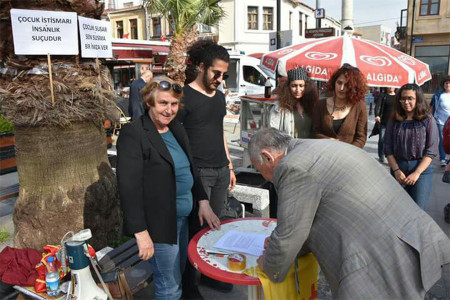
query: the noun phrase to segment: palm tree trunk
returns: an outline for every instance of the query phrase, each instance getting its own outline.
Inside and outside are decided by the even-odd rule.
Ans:
[[[197,39],[198,35],[196,26],[187,30],[181,35],[175,35],[171,43],[170,50],[169,54],[165,63],[165,69],[168,76],[177,82],[184,83],[186,78],[185,72],[186,68],[186,54],[187,50]]]
[[[87,227],[92,230],[93,238],[90,242],[97,250],[105,246],[109,241],[117,239],[121,229],[118,198],[116,194],[116,179],[107,159],[104,128],[99,128],[89,121],[75,123],[65,128],[54,126],[30,127],[16,127],[16,138],[17,160],[20,185],[19,197],[16,204],[13,219],[15,228],[14,245],[19,248],[28,247],[40,249],[47,244],[58,244],[65,233],[69,231],[76,232]]]
[[[96,70],[93,60],[86,59],[80,60],[79,56],[57,56],[53,58],[53,81],[55,89],[55,104],[51,105],[48,75],[34,75],[23,72],[37,66],[46,69],[46,56],[15,56],[14,51],[10,15],[10,8],[62,11],[74,11],[83,16],[100,19],[104,4],[96,0],[0,0],[0,64],[16,71],[18,75],[0,74],[0,106],[5,118],[15,124],[18,175],[20,183],[19,197],[16,203],[13,218],[15,229],[14,243],[17,248],[28,247],[40,249],[47,244],[58,244],[66,232],[90,228],[94,237],[88,242],[98,249],[119,238],[121,229],[120,208],[117,193],[116,179],[107,159],[105,133],[101,124],[107,119],[114,106],[114,92],[109,81],[109,72]]]

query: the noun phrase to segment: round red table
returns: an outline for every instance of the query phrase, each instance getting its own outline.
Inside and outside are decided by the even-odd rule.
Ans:
[[[223,255],[210,254],[205,250],[212,250],[212,246],[229,230],[233,230],[251,233],[256,233],[270,235],[273,230],[276,226],[276,219],[264,218],[242,218],[229,220],[222,222],[220,230],[212,230],[208,227],[197,233],[191,240],[188,247],[188,258],[193,265],[200,273],[213,279],[232,284],[249,285],[248,299],[259,299],[261,294],[260,285],[260,280],[256,277],[249,276],[243,273],[229,271],[226,264],[227,258]],[[258,257],[247,255],[247,263],[246,268],[253,267],[257,265],[256,261]]]

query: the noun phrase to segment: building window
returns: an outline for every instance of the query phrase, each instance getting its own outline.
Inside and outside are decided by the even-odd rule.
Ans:
[[[138,39],[138,32],[137,23],[137,19],[131,19],[130,22],[130,29],[131,39]]]
[[[437,90],[442,89],[441,85],[442,81],[449,71],[448,69],[450,56],[450,45],[446,45],[442,46],[415,46],[415,57],[420,60],[429,65],[430,71],[433,78],[422,85],[422,88],[425,93],[433,93]]]
[[[153,17],[152,20],[152,29],[153,37],[160,37],[161,35],[161,21],[160,17]]]
[[[211,30],[211,26],[204,24],[199,24],[198,28],[198,32],[201,33],[209,33],[213,32]]]
[[[258,7],[249,6],[248,9],[248,29],[251,30],[257,30],[258,28]]]
[[[117,38],[123,38],[123,21],[116,21],[116,34]]]
[[[302,36],[303,34],[303,14],[301,11],[299,14],[299,36]]]
[[[125,8],[129,8],[133,6],[133,2],[126,2],[124,3],[123,4],[124,9]]]
[[[305,27],[304,25],[305,29],[305,33],[308,28],[308,15],[305,15]]]
[[[263,26],[263,30],[273,30],[273,8],[271,7],[264,7],[263,10],[263,15],[264,21]]]
[[[440,0],[421,0],[420,9],[420,14],[421,16],[432,15],[439,15]]]

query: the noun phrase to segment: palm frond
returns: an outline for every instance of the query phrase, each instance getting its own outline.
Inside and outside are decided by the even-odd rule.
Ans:
[[[222,18],[226,15],[224,11],[220,5],[219,6],[220,0],[201,0],[201,7],[203,8],[200,12],[198,16],[198,23],[199,23],[212,26],[217,25]]]
[[[150,14],[159,14],[165,17],[166,19],[173,18],[175,25],[175,35],[181,35],[188,29],[194,28],[198,24],[215,25],[226,15],[219,4],[221,0],[144,0],[144,5],[146,5]]]

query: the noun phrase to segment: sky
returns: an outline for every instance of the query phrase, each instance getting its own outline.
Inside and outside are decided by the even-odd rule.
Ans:
[[[353,16],[355,27],[378,25],[384,25],[391,28],[391,33],[395,33],[397,25],[396,23],[400,24],[400,20],[401,10],[407,8],[407,0],[353,0],[354,9]],[[320,0],[320,6],[325,9],[326,16],[330,16],[339,21],[341,20],[342,1],[338,0]],[[316,0],[301,0],[301,1],[314,8],[316,7]]]

